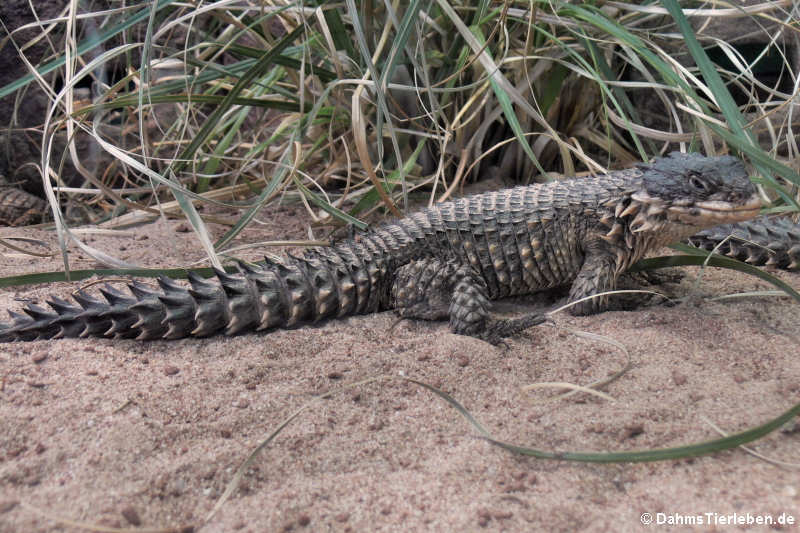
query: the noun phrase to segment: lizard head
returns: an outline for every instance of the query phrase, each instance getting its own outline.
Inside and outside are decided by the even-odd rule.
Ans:
[[[693,228],[702,228],[749,219],[756,216],[761,206],[761,202],[744,166],[740,160],[731,156],[706,157],[695,153],[685,154],[673,152],[664,157],[656,159],[653,163],[640,165],[643,187],[632,195],[632,200],[648,206],[650,215],[661,215],[671,222]]]

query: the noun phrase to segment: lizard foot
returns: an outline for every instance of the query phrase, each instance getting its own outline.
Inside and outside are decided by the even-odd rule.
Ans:
[[[542,323],[548,320],[544,314],[538,313],[531,313],[518,318],[497,320],[492,320],[487,323],[485,330],[476,336],[496,346],[502,344],[507,346],[503,339],[514,335],[524,330]]]

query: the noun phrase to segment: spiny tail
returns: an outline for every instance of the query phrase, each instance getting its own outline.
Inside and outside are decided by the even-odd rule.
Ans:
[[[166,277],[158,278],[159,292],[138,281],[129,284],[130,294],[123,293],[107,285],[100,289],[105,301],[79,290],[73,297],[77,304],[55,297],[47,301],[50,310],[32,303],[23,309],[24,314],[10,312],[13,324],[0,324],[0,342],[25,341],[54,338],[95,336],[144,339],[173,339],[191,336],[208,336],[221,332],[230,335],[249,330],[261,330],[282,327],[287,328],[332,317],[376,311],[383,302],[379,266],[370,261],[353,266],[354,256],[346,256],[347,264],[336,254],[311,254],[304,258],[290,256],[286,265],[269,261],[256,266],[240,263],[238,273],[230,274],[216,270],[217,280],[207,279],[189,272],[190,289]]]
[[[720,225],[698,233],[687,240],[689,244],[710,251],[716,249],[716,253],[736,258],[754,265],[769,265],[784,269],[800,269],[800,226],[785,218],[768,218],[763,216],[752,220],[733,224]]]

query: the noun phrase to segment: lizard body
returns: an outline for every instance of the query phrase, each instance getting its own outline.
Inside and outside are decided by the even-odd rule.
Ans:
[[[240,264],[238,273],[217,272],[217,281],[189,274],[190,289],[168,278],[159,278],[160,292],[134,280],[127,295],[110,287],[101,289],[105,301],[78,291],[75,304],[55,297],[48,301],[49,309],[29,304],[23,314],[11,313],[13,323],[0,327],[0,341],[28,340],[80,336],[112,336],[143,339],[175,338],[293,327],[330,318],[394,309],[401,317],[449,320],[451,331],[496,342],[544,320],[540,313],[501,321],[490,316],[491,300],[570,284],[571,301],[614,289],[618,276],[651,250],[686,239],[705,229],[754,217],[762,205],[742,163],[735,158],[673,153],[647,164],[603,175],[519,187],[470,196],[422,210],[331,246],[308,249],[302,257],[288,256],[281,262],[266,261],[256,265]],[[575,314],[591,314],[607,308],[606,296],[584,300],[570,309]]]

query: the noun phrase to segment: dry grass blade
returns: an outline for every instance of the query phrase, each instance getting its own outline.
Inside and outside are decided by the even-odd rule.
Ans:
[[[583,386],[566,382],[539,382],[525,386],[521,389],[526,392],[538,389],[568,389],[572,394],[580,392],[603,399],[610,402],[617,401],[613,397],[601,391],[596,390],[590,386]],[[560,398],[567,397],[564,395],[560,396]]]
[[[747,453],[751,455],[776,466],[791,468],[795,469],[800,468],[800,463],[796,462],[787,462],[771,458],[754,450],[750,447],[742,445],[738,446]],[[711,420],[702,415],[701,419],[723,437],[728,437],[729,433],[724,431],[712,422]]]
[[[605,298],[606,296],[618,294],[647,294],[659,296],[668,302],[672,302],[672,300],[666,296],[660,293],[655,291],[635,289],[628,289],[624,290],[618,290],[602,292],[573,301],[563,305],[547,313],[548,316],[552,316],[558,313],[568,309],[581,302],[599,298]]]
[[[564,399],[579,393],[591,391],[606,397],[605,393],[601,393],[597,390],[615,381],[625,374],[633,367],[633,363],[630,352],[622,343],[610,337],[589,332],[574,330],[567,330],[573,335],[593,341],[608,344],[619,350],[625,355],[626,363],[621,369],[603,379],[597,380],[586,385],[578,385],[576,389],[558,396],[553,399]],[[540,384],[533,384],[522,389],[525,390],[535,388]],[[610,395],[607,399],[614,400]],[[574,387],[571,384],[569,388]]]
[[[263,449],[267,447],[288,425],[304,412],[310,409],[322,400],[353,388],[380,381],[392,378],[388,376],[377,376],[344,386],[334,391],[320,395],[305,404],[299,408],[277,425],[259,445],[252,450],[248,456],[241,464],[237,470],[221,496],[216,501],[214,506],[205,518],[204,523],[208,523],[213,517],[222,507],[239,486],[246,471]]]
[[[32,250],[26,249],[13,244],[8,241],[19,241],[45,248],[49,248],[48,244],[40,240],[23,237],[11,236],[7,236],[0,238],[0,245],[4,246],[8,248],[26,255],[38,257],[52,257],[58,254],[55,252],[36,252]]]
[[[370,157],[367,138],[367,125],[361,105],[365,85],[360,83],[353,93],[351,100],[351,110],[352,124],[356,150],[364,170],[367,174],[373,186],[384,204],[394,216],[401,217],[402,215],[386,191],[375,171],[376,166]]]
[[[75,521],[58,515],[54,513],[47,511],[23,501],[20,506],[37,515],[48,519],[56,523],[61,524],[84,531],[90,531],[100,533],[184,533],[195,530],[193,525],[187,525],[167,527],[145,528],[121,528],[105,526],[86,522]]]

